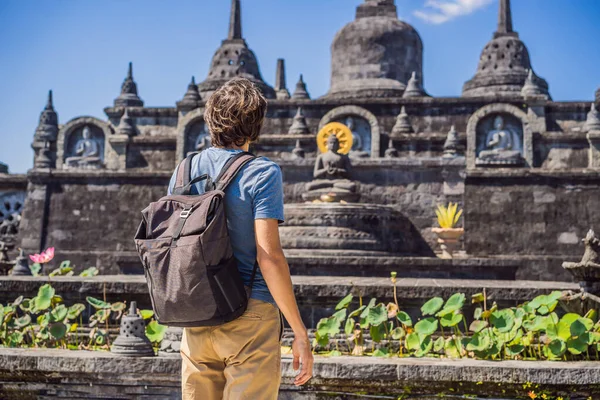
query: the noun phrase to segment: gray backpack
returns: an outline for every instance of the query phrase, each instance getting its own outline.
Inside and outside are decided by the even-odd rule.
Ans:
[[[238,269],[237,261],[233,255],[228,232],[224,200],[226,188],[244,166],[256,157],[252,154],[244,152],[235,155],[227,162],[214,182],[206,174],[193,179],[190,175],[193,153],[178,165],[175,187],[172,194],[152,203],[142,211],[143,218],[135,237],[136,247],[145,270],[145,274],[156,319],[162,324],[181,327],[194,327],[219,325],[234,320],[243,314],[247,306],[249,291],[245,288]],[[192,185],[206,179],[205,193],[191,196]],[[255,264],[250,284],[251,289],[258,265]]]

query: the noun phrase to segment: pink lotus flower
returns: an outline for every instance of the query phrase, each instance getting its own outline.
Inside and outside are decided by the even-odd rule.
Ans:
[[[54,247],[50,247],[41,253],[32,255],[29,256],[31,260],[35,263],[44,264],[49,262],[54,258],[54,254],[55,250]]]

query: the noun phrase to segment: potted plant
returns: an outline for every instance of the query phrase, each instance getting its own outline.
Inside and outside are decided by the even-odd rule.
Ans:
[[[451,203],[446,206],[438,205],[437,209],[435,210],[440,227],[431,228],[432,230],[438,237],[438,242],[441,246],[442,253],[440,258],[447,259],[452,259],[454,251],[457,249],[460,239],[464,233],[464,228],[457,228],[456,226],[462,214],[463,210],[458,210],[458,203]]]

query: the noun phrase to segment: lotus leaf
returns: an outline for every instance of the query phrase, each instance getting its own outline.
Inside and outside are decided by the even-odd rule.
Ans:
[[[333,317],[328,317],[330,318],[325,318],[321,319],[317,325],[317,331],[320,336],[323,337],[326,335],[333,336],[340,333],[340,322],[337,318]]]
[[[391,337],[395,340],[399,340],[403,339],[406,335],[406,333],[404,329],[400,327],[397,327],[391,331]]]
[[[39,288],[37,296],[34,298],[34,302],[36,310],[43,311],[47,309],[51,306],[52,302],[55,292],[54,288],[48,284],[45,284]]]
[[[351,303],[353,299],[353,295],[351,294],[349,294],[341,300],[336,306],[335,309],[336,311],[347,308]]]
[[[61,322],[55,322],[50,324],[48,329],[53,338],[57,340],[63,339],[67,332],[67,328],[65,324]]]
[[[583,353],[587,351],[588,347],[588,341],[589,339],[586,334],[581,336],[581,337],[569,339],[566,344],[569,352],[574,355],[578,355]]]
[[[432,317],[430,317],[422,320],[418,322],[415,326],[415,332],[419,334],[426,335],[430,335],[434,333],[438,328],[438,320]]]
[[[433,350],[436,352],[441,352],[444,350],[445,342],[444,338],[442,337],[438,337],[438,339],[436,339],[433,346]]]
[[[372,355],[374,357],[389,357],[390,354],[386,348],[381,348],[375,350]]]
[[[381,342],[382,339],[384,339],[386,333],[385,331],[384,324],[380,324],[378,325],[371,325],[369,331],[372,340],[377,343]]]
[[[548,344],[547,348],[551,355],[557,358],[562,357],[565,353],[567,351],[567,347],[566,343],[562,340],[558,338],[553,340]]]
[[[88,296],[87,298],[86,296],[86,301],[92,306],[97,309],[110,309],[112,305],[108,303],[98,299]]]
[[[461,356],[461,352],[457,346],[456,342],[453,338],[448,338],[445,343],[445,347],[444,348],[446,356],[450,358],[460,358]]]
[[[503,309],[505,310],[495,311],[490,317],[490,322],[498,331],[503,333],[508,332],[513,328],[515,320],[515,316],[513,311],[509,309]]]
[[[90,267],[81,272],[79,276],[82,277],[92,277],[98,275],[99,272],[97,268],[95,267]]]
[[[68,311],[67,307],[65,305],[61,304],[60,304],[50,312],[51,321],[54,322],[58,322],[62,321],[67,317]]]
[[[146,326],[146,335],[151,342],[159,343],[162,341],[167,328],[166,326],[159,324],[157,321],[153,320]]]
[[[475,333],[480,331],[488,326],[488,322],[486,321],[476,320],[472,322],[469,328],[469,330],[475,332]]]
[[[444,303],[443,299],[439,297],[434,297],[428,301],[421,307],[421,311],[424,316],[433,315],[437,313],[440,310]]]
[[[430,353],[433,348],[433,342],[430,335],[419,335],[420,344],[419,345],[419,349],[413,354],[417,357],[423,357]]]
[[[354,329],[355,324],[355,320],[352,318],[348,318],[346,321],[344,329],[345,334],[349,336],[350,335],[351,335]]]
[[[367,317],[367,323],[372,324],[370,325],[378,326],[384,322],[388,320],[388,315],[386,307],[382,304],[378,304],[377,306],[370,308]]]
[[[24,340],[24,336],[22,332],[17,331],[10,333],[7,337],[10,347],[16,347],[21,344]]]
[[[436,315],[441,316],[446,314],[451,313],[462,308],[464,304],[465,300],[465,295],[462,293],[456,293],[449,298],[444,305],[443,309]]]
[[[338,319],[340,321],[340,325],[346,318],[347,310],[345,309],[341,309],[333,314],[333,317]]]
[[[598,313],[596,309],[591,309],[587,311],[587,313],[583,317],[592,320],[595,324],[598,320]]]
[[[410,350],[415,351],[419,350],[421,341],[420,342],[419,334],[414,332],[413,333],[409,333],[406,337],[406,348]]]
[[[112,303],[110,306],[111,311],[116,312],[121,312],[125,310],[126,308],[126,304],[123,302],[114,302],[116,303]]]
[[[481,307],[477,307],[474,312],[474,319],[477,320],[481,319],[483,312],[482,308]]]
[[[520,344],[513,344],[515,345],[510,345],[505,347],[506,354],[511,357],[515,357],[517,356],[525,350],[524,346]]]
[[[451,314],[446,314],[440,318],[440,324],[444,327],[453,327],[459,324],[463,319],[463,315],[459,313],[456,312]]]
[[[409,327],[413,326],[413,323],[411,318],[407,313],[403,311],[399,311],[396,317],[402,324],[403,325]]]
[[[475,304],[482,303],[485,301],[485,297],[483,293],[479,293],[472,295],[472,304]]]
[[[68,312],[68,319],[73,320],[79,317],[79,316],[85,309],[85,305],[80,303],[77,303],[69,307]]]
[[[15,326],[18,329],[20,329],[30,324],[32,320],[31,321],[31,317],[29,314],[25,314],[25,315],[21,317],[14,320]]]
[[[490,349],[492,345],[492,342],[489,335],[486,331],[481,331],[474,334],[467,346],[467,351],[479,351],[481,352]]]
[[[366,307],[367,306],[363,305],[349,314],[349,317],[356,317],[360,315]]]
[[[23,301],[24,299],[23,295],[18,297],[13,301],[12,306],[15,307],[19,306]]]

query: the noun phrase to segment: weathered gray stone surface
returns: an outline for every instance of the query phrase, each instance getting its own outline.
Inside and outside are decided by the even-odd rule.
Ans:
[[[529,382],[539,391],[545,390],[555,395],[569,395],[571,399],[583,399],[600,395],[600,366],[595,362],[534,362],[512,361],[495,362],[471,360],[407,359],[388,359],[365,357],[316,357],[313,379],[305,387],[297,388],[292,385],[295,374],[289,356],[284,355],[282,361],[282,384],[279,398],[288,400],[341,399],[355,399],[354,395],[396,395],[408,394],[417,398],[437,398],[442,394],[490,396],[497,399],[513,399],[527,395],[522,386]],[[79,351],[2,349],[0,353],[0,393],[5,400],[24,399],[74,398],[121,399],[180,399],[180,359],[173,357],[150,357],[133,359],[120,357],[108,353]]]

